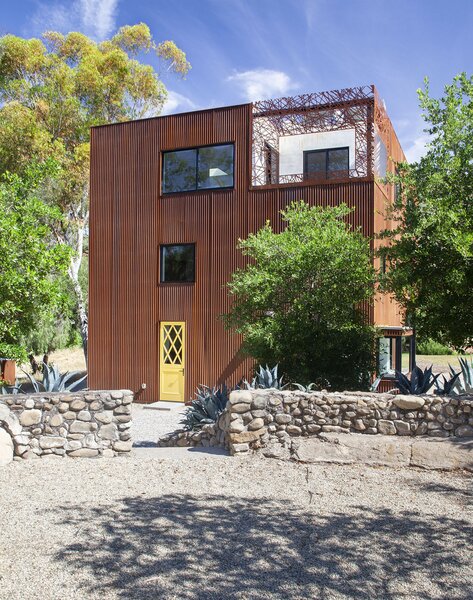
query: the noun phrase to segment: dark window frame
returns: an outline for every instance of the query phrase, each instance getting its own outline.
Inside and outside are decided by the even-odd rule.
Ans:
[[[344,146],[342,147],[334,147],[317,149],[311,150],[307,150],[303,151],[303,179],[310,179],[315,177],[311,177],[308,172],[307,165],[309,154],[321,153],[325,153],[325,166],[324,179],[330,179],[329,174],[329,152],[339,150],[347,150],[347,167],[346,172],[348,177],[350,168],[350,150],[349,146]],[[345,172],[345,170],[339,170]]]
[[[236,158],[235,147],[235,141],[230,142],[225,142],[180,148],[169,149],[161,152],[161,192],[162,196],[168,196],[178,194],[183,194],[200,192],[219,191],[231,190],[235,188],[235,162]],[[223,187],[199,188],[198,186],[199,168],[199,150],[206,148],[220,147],[223,146],[232,146],[232,163],[233,167],[232,178],[232,185]],[[196,151],[195,174],[195,187],[189,190],[175,191],[164,191],[165,175],[165,155],[182,151]]]
[[[196,283],[196,242],[185,242],[183,243],[167,243],[159,245],[159,285],[191,285]],[[193,279],[184,281],[168,281],[164,280],[164,271],[163,250],[166,248],[175,247],[177,246],[193,247]]]

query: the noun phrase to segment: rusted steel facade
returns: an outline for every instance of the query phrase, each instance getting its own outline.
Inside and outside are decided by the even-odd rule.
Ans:
[[[228,311],[231,302],[224,287],[231,273],[245,262],[235,247],[238,240],[257,230],[269,219],[276,231],[282,227],[278,212],[292,201],[302,199],[313,205],[334,205],[344,202],[355,209],[348,219],[370,237],[384,226],[385,220],[378,214],[386,201],[392,199],[392,186],[378,183],[371,167],[374,132],[378,131],[390,156],[396,159],[404,157],[389,120],[378,100],[374,87],[370,86],[362,97],[337,97],[345,112],[362,105],[367,121],[360,129],[365,137],[364,157],[369,163],[364,171],[357,158],[358,173],[328,181],[264,182],[256,177],[254,143],[257,136],[256,119],[270,109],[277,118],[277,111],[289,110],[288,100],[279,106],[248,104],[167,116],[94,128],[91,136],[89,342],[89,385],[94,389],[127,388],[137,391],[144,382],[147,388],[139,397],[144,403],[159,400],[159,323],[165,321],[177,321],[186,323],[185,397],[189,398],[198,384],[233,383],[251,374],[252,362],[241,357],[238,351],[242,340],[225,330],[219,315]],[[162,163],[164,151],[234,142],[234,188],[162,194]],[[159,249],[161,245],[195,243],[195,283],[159,283]],[[371,321],[386,328],[402,325],[398,307],[391,300],[378,296],[370,314]],[[306,100],[291,108],[311,113],[329,110],[320,98],[309,110]],[[338,108],[332,100],[330,110]]]

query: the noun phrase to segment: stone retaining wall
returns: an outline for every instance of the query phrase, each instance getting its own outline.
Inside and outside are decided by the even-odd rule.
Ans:
[[[411,436],[425,435],[444,438],[451,436],[462,437],[473,437],[473,396],[444,397],[431,395],[413,396],[358,392],[329,393],[325,392],[303,393],[271,389],[267,390],[240,390],[231,392],[227,410],[229,414],[228,444],[231,454],[238,454],[277,444],[283,447],[291,447],[293,438],[329,433],[354,433]]]
[[[133,400],[133,393],[127,389],[118,391],[89,391],[73,393],[45,393],[26,395],[20,394],[3,396],[0,400],[0,430],[5,443],[5,433],[10,435],[14,455],[23,458],[33,458],[53,456],[90,457],[104,456],[108,457],[130,452],[132,447],[131,434],[131,404]]]
[[[217,447],[228,448],[228,429],[230,421],[230,412],[225,410],[215,424],[205,424],[200,431],[188,431],[180,429],[162,436],[158,442],[158,447]]]

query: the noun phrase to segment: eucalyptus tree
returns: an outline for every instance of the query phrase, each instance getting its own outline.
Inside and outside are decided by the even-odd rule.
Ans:
[[[155,42],[147,25],[141,24],[123,27],[111,39],[97,42],[80,33],[74,32],[65,35],[55,32],[46,32],[41,39],[24,39],[11,35],[0,37],[0,172],[7,171],[21,175],[32,159],[39,161],[53,157],[61,168],[44,198],[47,203],[58,208],[65,218],[55,229],[56,242],[68,245],[72,250],[68,271],[74,289],[85,355],[87,356],[87,308],[79,273],[83,257],[84,239],[87,235],[89,213],[88,196],[90,127],[110,123],[159,115],[168,94],[161,77],[152,65],[143,63],[147,55],[153,55],[166,70],[185,77],[190,67],[185,55],[172,41]]]

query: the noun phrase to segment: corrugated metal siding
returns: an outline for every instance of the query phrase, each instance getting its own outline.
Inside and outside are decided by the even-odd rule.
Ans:
[[[158,346],[159,322],[166,320],[185,321],[187,334],[186,397],[190,397],[196,385],[228,381],[234,383],[251,372],[251,361],[239,357],[240,338],[225,331],[219,315],[228,311],[231,302],[224,288],[231,272],[245,261],[235,249],[238,238],[258,229],[270,218],[276,230],[280,229],[279,211],[293,200],[304,199],[311,204],[332,205],[345,202],[356,210],[349,218],[353,226],[361,226],[365,235],[372,235],[374,224],[374,182],[365,180],[316,186],[299,186],[271,189],[250,189],[250,144],[251,104],[234,107],[171,116],[97,128],[92,131],[91,186],[89,329],[89,383],[94,389],[118,387],[138,390],[141,383],[147,383],[147,388],[140,400],[151,402],[159,399]],[[161,197],[161,154],[163,150],[235,141],[235,186],[234,190],[202,191]],[[159,284],[158,267],[159,244],[196,242],[196,284]]]

